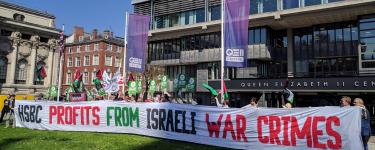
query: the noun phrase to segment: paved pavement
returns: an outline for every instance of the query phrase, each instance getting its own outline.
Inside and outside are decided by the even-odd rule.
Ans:
[[[369,146],[369,150],[375,150],[375,136],[372,136],[369,141],[368,146]]]

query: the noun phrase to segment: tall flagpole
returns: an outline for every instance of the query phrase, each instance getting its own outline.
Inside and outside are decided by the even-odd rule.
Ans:
[[[125,88],[127,83],[126,80],[127,80],[126,77],[127,76],[126,71],[126,60],[127,44],[127,38],[128,22],[128,17],[129,15],[127,11],[126,10],[125,17],[125,24],[124,39],[124,49],[123,64],[123,83],[124,81],[123,88],[123,92],[125,95]]]
[[[221,6],[222,6],[221,11],[222,12],[221,15],[222,15],[221,18],[222,19],[221,22],[222,26],[221,24],[221,82],[220,80],[221,88],[221,103],[225,102],[224,101],[224,90],[223,92],[224,86],[224,57],[225,59],[224,54],[225,50],[224,49],[224,16],[225,10],[224,12],[225,6],[225,0],[222,0],[221,3],[222,3]]]
[[[61,93],[60,94],[61,90],[61,82],[62,74],[61,76],[62,72],[62,65],[64,61],[63,60],[64,57],[63,56],[64,52],[63,54],[63,50],[64,50],[62,45],[59,45],[60,49],[60,60],[59,67],[58,82],[58,88],[57,101],[59,102],[60,95]],[[62,35],[64,32],[64,23],[62,26]],[[65,40],[61,41],[64,42],[64,41]],[[60,43],[63,44],[65,43]]]

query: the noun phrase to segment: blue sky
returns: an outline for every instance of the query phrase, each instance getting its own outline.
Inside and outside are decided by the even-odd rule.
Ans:
[[[106,29],[113,31],[116,36],[123,37],[124,33],[125,15],[125,11],[133,12],[133,8],[131,4],[131,0],[5,0],[8,2],[19,5],[47,12],[55,16],[56,27],[61,29],[62,24],[65,24],[65,34],[71,34],[73,30],[74,26],[81,26],[85,28],[85,32],[90,32],[96,28],[101,32]]]

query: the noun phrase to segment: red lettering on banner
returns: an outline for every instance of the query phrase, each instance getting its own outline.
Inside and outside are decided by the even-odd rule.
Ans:
[[[262,120],[266,126],[267,124],[268,126],[268,117],[266,116],[259,116],[258,119],[257,123],[258,133],[258,140],[262,143],[267,144],[269,141],[269,137],[267,136],[263,136],[262,133]]]
[[[76,120],[78,116],[77,110],[81,109],[80,108],[79,106],[74,106],[73,109],[73,123],[75,126],[77,122],[76,121]]]
[[[83,107],[80,107],[81,111],[80,115],[81,113],[81,125],[85,125],[84,120],[84,111]]]
[[[218,138],[219,136],[221,124],[221,119],[222,121],[223,114],[220,114],[220,115],[216,123],[214,122],[209,122],[209,115],[210,114],[206,113],[206,122],[209,133],[209,136],[212,137],[214,132],[215,132],[215,137]]]
[[[327,132],[328,135],[334,137],[336,142],[337,143],[333,143],[333,142],[330,138],[327,142],[328,147],[332,149],[341,149],[342,147],[342,140],[340,134],[332,129],[332,123],[336,126],[340,126],[340,121],[338,117],[334,116],[330,117],[328,117],[327,120],[326,128]]]
[[[49,123],[52,124],[53,122],[53,115],[54,117],[57,113],[56,107],[54,106],[50,106],[49,109]]]
[[[318,123],[321,122],[325,121],[325,117],[323,116],[316,116],[318,117],[314,117],[313,122],[312,130],[313,136],[314,148],[317,148],[326,149],[326,145],[322,143],[319,143],[319,138],[317,137],[323,135],[323,131],[322,130],[318,130]]]
[[[100,125],[100,118],[99,114],[100,110],[100,107],[96,106],[50,106],[49,115],[49,123],[52,124],[54,119],[58,119],[57,120],[56,124],[65,125],[77,125],[77,120],[79,117],[81,121],[81,125],[89,125],[91,124],[96,126]]]
[[[312,147],[311,129],[311,117],[307,117],[306,121],[301,130],[299,128],[298,122],[296,118],[297,117],[292,117],[291,135],[291,138],[292,146],[296,146],[296,136],[300,139],[304,139],[306,138],[307,145],[308,147]]]
[[[289,136],[289,122],[291,121],[291,117],[289,116],[284,116],[281,118],[283,122],[283,138],[282,145],[289,146],[291,145],[289,139],[288,134]]]
[[[72,111],[72,107],[68,106],[65,108],[65,123],[69,125],[71,125],[73,121],[72,120],[73,112]]]
[[[280,133],[281,132],[280,119],[278,116],[269,116],[269,120],[270,124],[269,123],[270,139],[270,143],[273,144],[275,143],[276,140],[277,145],[281,145],[281,143],[278,136]]]
[[[89,125],[90,125],[90,109],[93,107],[89,106],[85,106],[87,107],[84,107],[86,112],[86,124]]]
[[[98,126],[99,124],[100,126],[100,117],[98,113],[99,113],[100,109],[100,108],[96,106],[97,107],[93,107],[93,118],[94,118],[92,122],[93,124]]]
[[[236,140],[236,136],[234,131],[233,126],[231,119],[231,116],[228,114],[226,118],[225,123],[223,134],[223,138],[226,139],[227,133],[229,130],[231,133],[233,141],[234,140]]]
[[[241,137],[243,138],[244,142],[248,142],[246,135],[245,137],[246,125],[246,120],[245,116],[241,115],[236,115],[236,121],[237,137],[237,141],[241,141]]]
[[[64,124],[64,122],[62,118],[63,115],[64,117],[64,106],[57,106],[58,111],[57,120],[57,124]]]

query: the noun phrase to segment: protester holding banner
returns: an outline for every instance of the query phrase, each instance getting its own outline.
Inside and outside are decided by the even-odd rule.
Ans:
[[[371,131],[370,118],[370,114],[371,114],[366,108],[362,99],[360,98],[355,98],[353,104],[358,107],[361,108],[362,112],[361,113],[361,133],[363,145],[365,150],[368,150],[368,146],[367,144],[371,136]]]
[[[341,107],[346,107],[350,106],[351,100],[351,98],[347,96],[343,96],[340,101]]]
[[[7,99],[4,100],[4,106],[1,112],[0,123],[2,123],[4,116],[7,118],[6,115],[8,115],[10,112],[11,108],[12,100],[15,99],[15,95],[13,94],[9,94],[9,97],[8,95]]]
[[[9,98],[8,98],[4,104],[4,107],[7,107],[8,113],[7,112],[5,117],[6,121],[6,127],[4,128],[8,128],[9,127],[9,123],[12,122],[12,127],[15,128],[15,116],[14,112],[15,102],[15,95],[13,94],[11,94]],[[1,117],[1,121],[3,116],[3,114]]]

